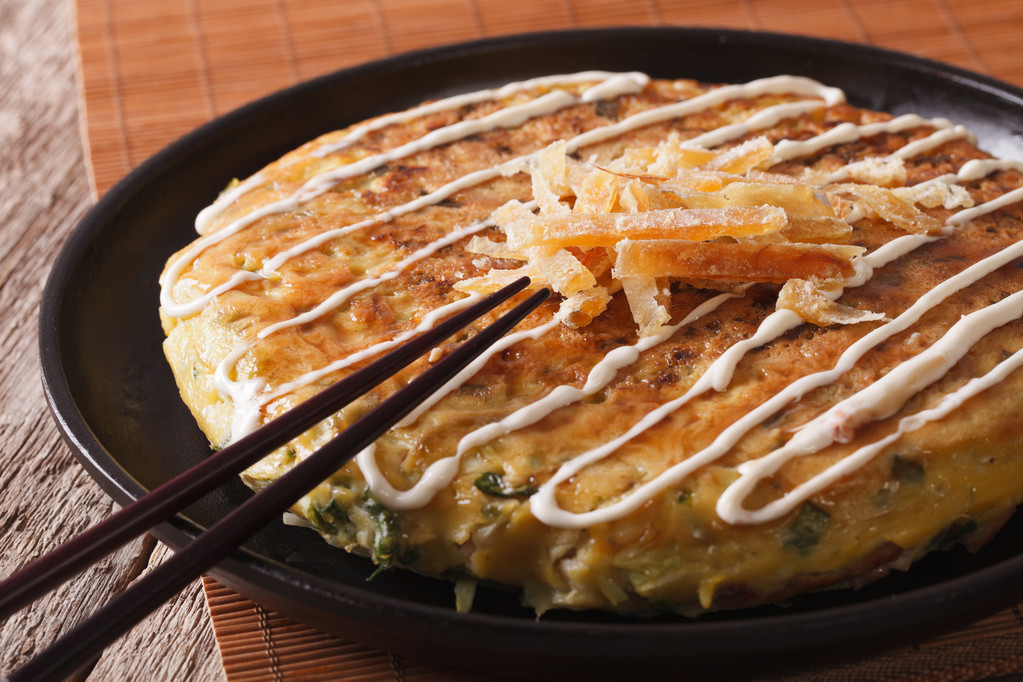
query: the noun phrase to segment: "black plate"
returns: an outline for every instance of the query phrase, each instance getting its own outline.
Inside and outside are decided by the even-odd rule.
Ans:
[[[1023,91],[967,72],[901,54],[816,39],[721,30],[625,29],[516,36],[414,53],[350,69],[291,88],[218,119],[176,142],[136,170],[105,196],[74,231],[50,274],[39,319],[43,380],[55,417],[77,457],[111,496],[123,503],[200,460],[209,450],[182,402],[161,353],[157,277],[168,255],[194,238],[193,217],[233,177],[243,177],[316,135],[429,98],[491,86],[534,75],[594,69],[643,70],[655,76],[738,82],[781,73],[804,74],[845,89],[852,104],[888,111],[950,117],[977,132],[982,147],[1000,156],[1023,159]],[[787,606],[713,615],[696,621],[672,617],[642,620],[589,613],[551,613],[538,620],[508,592],[482,587],[471,615],[456,614],[450,584],[402,572],[388,572],[367,583],[370,563],[329,547],[311,532],[274,524],[218,566],[213,575],[228,586],[293,618],[392,650],[504,674],[562,676],[571,670],[580,673],[738,673],[866,654],[967,622],[1023,597],[1023,520],[1015,521],[978,555],[955,551],[933,556],[912,569],[859,591],[837,591],[804,597]],[[248,495],[238,483],[227,486],[156,532],[175,549]]]

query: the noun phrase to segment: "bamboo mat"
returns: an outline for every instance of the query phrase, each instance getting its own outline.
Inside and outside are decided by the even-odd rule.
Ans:
[[[139,163],[170,142],[208,120],[273,91],[334,70],[408,50],[497,35],[542,30],[623,25],[710,26],[811,35],[887,47],[956,65],[1023,86],[1023,58],[1016,47],[1023,32],[1023,4],[1016,0],[516,0],[161,0],[76,0],[83,126],[94,193],[99,196]],[[298,680],[420,681],[475,682],[483,677],[404,658],[318,632],[272,613],[206,578],[207,601],[229,681]],[[974,680],[1023,671],[1023,617],[1018,606],[956,633],[883,656],[781,680]]]
[[[1017,49],[1023,30],[1023,2],[1011,0],[515,0],[197,0],[78,0],[78,26],[85,119],[94,188],[99,195],[158,149],[206,121],[261,96],[315,76],[391,54],[458,41],[527,31],[620,25],[670,25],[711,26],[813,35],[871,44],[917,54],[1023,85],[1023,59]]]

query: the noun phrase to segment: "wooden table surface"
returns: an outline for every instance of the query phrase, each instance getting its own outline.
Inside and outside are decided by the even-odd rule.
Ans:
[[[49,415],[40,382],[37,352],[37,309],[49,269],[66,236],[92,204],[80,122],[76,74],[73,4],[68,0],[0,0],[0,311],[0,462],[0,577],[74,535],[117,508],[73,458]],[[167,604],[109,649],[96,664],[72,676],[76,680],[221,680],[225,677],[198,580],[171,603]],[[78,579],[0,625],[0,673],[8,673],[168,555],[163,545],[148,537],[131,544],[83,573]]]
[[[117,507],[75,461],[50,417],[41,387],[36,346],[38,304],[50,266],[69,232],[92,204],[79,124],[75,72],[72,5],[64,0],[0,0],[0,311],[0,461],[0,575],[7,575],[22,564],[99,520]],[[224,675],[198,580],[174,601],[149,618],[106,652],[94,668],[75,675],[74,680],[222,680]],[[149,538],[137,541],[83,573],[79,578],[0,626],[0,672],[7,673],[165,557],[165,547]]]

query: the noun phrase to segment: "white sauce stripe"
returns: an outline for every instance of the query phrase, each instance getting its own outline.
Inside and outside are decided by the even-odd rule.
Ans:
[[[232,404],[232,439],[237,439],[255,430],[259,424],[260,413],[257,405],[261,405],[259,396],[266,390],[266,381],[260,377],[239,380],[231,379],[230,373],[240,358],[251,349],[251,344],[243,343],[237,346],[225,358],[214,372],[213,380],[214,388]]]
[[[762,130],[778,125],[781,121],[802,116],[824,107],[826,102],[816,100],[810,100],[779,104],[770,106],[756,112],[741,123],[730,124],[707,132],[686,140],[684,145],[708,148],[713,148],[757,130]]]
[[[740,478],[733,482],[720,497],[716,508],[719,517],[730,524],[753,524],[776,519],[791,511],[810,495],[832,484],[855,467],[863,465],[882,449],[876,445],[855,453],[850,464],[834,467],[784,496],[756,510],[745,509],[742,504],[759,481],[775,473],[786,463],[798,457],[818,452],[836,442],[848,442],[857,428],[867,422],[886,418],[894,414],[913,396],[945,375],[976,343],[993,330],[1023,316],[1023,290],[984,308],[964,316],[944,335],[927,350],[899,365],[869,386],[837,404],[804,426],[782,447],[757,460],[747,462],[739,466]],[[963,395],[947,395],[948,402],[931,413],[934,419],[943,416],[962,403]],[[923,422],[902,420],[893,440],[906,431],[907,427],[919,428]],[[969,390],[978,392],[989,384],[980,380]],[[1018,360],[1004,367],[1002,371],[1011,371],[1018,364]]]
[[[413,487],[404,491],[398,491],[388,484],[374,459],[375,448],[368,448],[357,456],[356,461],[375,497],[383,504],[392,510],[405,510],[421,508],[430,502],[437,493],[451,482],[457,474],[460,462],[460,454],[454,454],[430,464]],[[532,329],[509,334],[493,345],[397,425],[399,427],[414,423],[422,414],[442,398],[460,387],[480,370],[494,355],[519,342],[528,339],[536,340],[559,325],[560,321],[556,317],[547,323]]]
[[[519,342],[526,340],[537,340],[560,324],[560,320],[556,317],[551,320],[537,327],[517,332],[507,335],[491,346],[464,369],[450,380],[417,408],[404,418],[397,426],[402,427],[414,424],[421,415],[447,395],[460,387],[480,370],[493,356]]]
[[[577,402],[602,390],[613,380],[619,370],[637,361],[640,353],[662,343],[675,334],[678,330],[718,308],[728,299],[735,298],[734,294],[727,293],[718,295],[699,305],[676,325],[668,325],[653,335],[641,338],[633,345],[620,347],[611,351],[591,369],[582,389],[567,385],[560,385],[543,398],[512,413],[498,422],[492,423],[467,434],[458,442],[457,454],[461,455],[473,448],[538,422],[556,409]]]
[[[881,161],[892,159],[908,159],[941,146],[951,141],[970,137],[969,132],[963,127],[958,125],[950,128],[939,130],[924,138],[911,142],[886,157],[881,157]],[[848,167],[844,167],[832,174],[826,179],[826,183],[838,182],[847,179],[849,175]]]
[[[400,491],[392,486],[381,472],[374,459],[375,444],[368,447],[356,456],[356,462],[366,479],[367,484],[373,492],[374,497],[391,510],[417,509],[426,505],[440,489],[444,488],[457,474],[461,459],[455,454],[432,463],[426,470],[416,485],[409,489]]]
[[[603,86],[595,86],[584,95],[583,102],[612,97],[619,93],[624,79],[628,79],[627,87],[631,87],[633,83],[640,83],[645,86],[649,79],[648,75],[637,72],[621,73],[602,71],[586,71],[572,74],[545,76],[507,84],[495,89],[486,89],[456,95],[420,105],[404,111],[383,115],[353,128],[338,141],[324,145],[316,150],[312,155],[322,157],[341,150],[362,139],[368,134],[391,125],[403,124],[433,114],[456,110],[465,106],[492,100],[497,101],[531,90],[585,83],[595,81],[607,81],[613,94],[605,95]]]
[[[926,126],[943,129],[952,127],[952,123],[946,119],[927,119],[915,114],[908,114],[886,121],[859,125],[849,122],[839,124],[827,131],[804,141],[784,140],[777,142],[771,163],[776,164],[792,159],[816,154],[827,147],[851,143],[863,138],[886,133],[894,133]]]
[[[244,181],[233,187],[226,190],[209,206],[200,211],[197,215],[195,222],[195,229],[198,234],[203,235],[207,233],[215,219],[231,204],[239,198],[265,182],[265,178],[262,173],[257,172]]]
[[[972,379],[956,391],[945,395],[934,407],[900,419],[896,430],[884,438],[862,447],[787,493],[775,511],[775,515],[788,513],[810,497],[832,485],[839,479],[854,472],[871,461],[884,450],[904,435],[919,429],[928,423],[945,418],[964,404],[969,399],[1005,380],[1013,372],[1023,366],[1023,350],[1018,350],[986,374]],[[752,515],[760,514],[763,510],[759,510]]]
[[[601,143],[637,129],[695,114],[738,98],[749,98],[771,94],[787,94],[821,98],[828,107],[844,101],[844,94],[838,89],[825,86],[811,79],[791,76],[779,76],[752,81],[746,84],[728,85],[713,89],[694,98],[637,113],[617,123],[588,131],[566,142],[566,152],[572,153],[584,147]],[[746,125],[738,125],[730,128],[730,140],[756,129],[747,121]],[[772,124],[769,116],[754,121],[765,127]],[[800,108],[789,110],[793,115],[800,115],[805,112]]]
[[[337,308],[360,291],[376,287],[384,282],[392,280],[412,265],[425,259],[445,247],[476,233],[493,224],[491,220],[484,220],[455,230],[417,250],[397,263],[389,270],[376,277],[365,278],[337,291],[312,309],[290,319],[265,327],[257,333],[257,338],[262,339],[281,330],[310,322]]]

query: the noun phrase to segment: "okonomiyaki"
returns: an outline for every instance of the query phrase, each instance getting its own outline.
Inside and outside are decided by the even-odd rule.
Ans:
[[[871,111],[849,105],[841,91],[803,77],[779,76],[736,85],[652,79],[641,73],[588,72],[539,78],[438,100],[321,136],[227,189],[195,220],[199,238],[170,258],[160,283],[166,354],[184,399],[215,449],[234,441],[486,294],[523,275],[556,294],[424,405],[301,500],[291,519],[382,568],[408,569],[456,582],[459,608],[466,608],[477,580],[513,586],[537,612],[558,608],[691,614],[775,602],[824,587],[865,584],[958,541],[975,548],[991,537],[1023,499],[1023,321],[1023,165],[981,152],[969,131],[951,121]],[[243,473],[253,489],[265,487],[470,335],[470,329]]]

